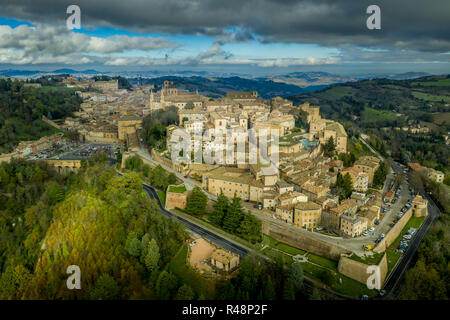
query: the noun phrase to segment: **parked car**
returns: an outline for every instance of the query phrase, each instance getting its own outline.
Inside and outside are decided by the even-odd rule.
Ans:
[[[385,235],[383,232],[380,236],[382,240],[385,236]]]
[[[362,234],[364,236],[368,236],[368,232],[366,231]]]
[[[379,225],[379,221],[377,221],[376,220],[375,225]]]
[[[375,229],[376,228],[372,227],[368,229],[369,232],[373,232]]]
[[[262,204],[260,203],[253,205],[253,207],[258,209],[261,210],[262,208]]]

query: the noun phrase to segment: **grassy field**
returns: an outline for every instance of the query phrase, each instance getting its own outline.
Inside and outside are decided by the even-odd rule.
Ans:
[[[323,272],[332,272],[334,279],[330,287],[332,291],[345,295],[355,297],[359,297],[365,294],[369,296],[377,294],[377,290],[369,290],[367,286],[338,272],[338,262],[333,260],[310,253],[307,253],[308,262],[301,263],[306,277],[320,282],[320,279]],[[289,266],[293,262],[292,257],[288,254],[303,254],[307,252],[300,249],[295,248],[283,243],[281,243],[269,236],[265,235],[263,237],[263,244],[268,246],[261,252],[270,256],[274,256],[278,255],[282,260],[285,265]],[[280,251],[271,250],[272,247]]]
[[[280,143],[284,143],[281,145],[292,145],[298,143],[303,138],[300,138],[304,135],[300,132],[294,132],[290,134],[280,137],[279,140]]]
[[[349,258],[355,261],[361,262],[365,264],[372,265],[377,265],[381,260],[383,256],[383,253],[374,253],[371,255],[367,255],[363,257],[358,256],[354,254],[352,254]]]
[[[206,299],[211,299],[215,297],[215,281],[204,278],[193,269],[186,263],[187,261],[188,247],[185,243],[183,246],[168,266],[168,270],[179,277],[184,280],[184,282],[192,288],[198,296],[202,296]]]
[[[403,236],[408,230],[410,227],[418,229],[424,221],[425,217],[413,217],[415,216],[411,217],[402,230],[399,235],[395,240],[389,247],[390,249],[395,250],[399,245]]]
[[[291,255],[295,255],[299,254],[302,255],[306,253],[306,251],[293,247],[283,243],[278,242],[278,241],[271,237],[267,235],[263,234],[263,238],[262,245],[266,245],[269,247],[266,247],[263,251],[263,253],[265,253],[272,249],[269,248],[274,248],[285,252]]]
[[[157,190],[157,193],[163,205],[165,205],[166,193],[160,190]]]
[[[396,114],[390,111],[384,110],[378,110],[368,107],[366,107],[363,112],[362,115],[362,121],[367,123],[368,122],[375,122],[381,120],[385,120],[392,121],[396,119]]]
[[[393,268],[396,264],[399,259],[400,259],[401,255],[401,254],[390,249],[387,249],[386,251],[388,267],[388,272],[387,274],[389,275]]]
[[[449,96],[433,95],[416,91],[413,91],[412,93],[414,97],[425,101],[441,102],[442,100],[446,102],[450,102],[450,98]]]
[[[361,143],[359,139],[354,138],[353,136],[349,141],[348,148],[350,153],[354,154],[357,158],[364,156],[374,156],[374,155],[368,148],[365,144]]]
[[[436,81],[420,82],[413,82],[412,85],[432,86],[450,86],[450,78],[446,79],[441,79]]]
[[[352,96],[357,90],[351,87],[343,86],[336,86],[326,91],[322,94],[324,98],[326,98],[332,100],[336,100],[345,96]]]
[[[179,186],[170,186],[169,188],[169,192],[178,193],[184,193],[186,191],[186,187],[183,185]]]
[[[433,118],[434,122],[439,124],[440,123],[445,123],[450,124],[450,112],[439,112],[441,113],[437,113],[433,114]]]

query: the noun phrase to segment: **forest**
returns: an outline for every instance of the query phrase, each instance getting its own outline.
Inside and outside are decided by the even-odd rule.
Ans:
[[[318,291],[303,287],[303,271],[299,264],[293,264],[288,271],[280,260],[267,261],[252,255],[243,258],[238,274],[230,280],[213,281],[214,293],[208,296],[181,274],[175,274],[169,266],[177,263],[179,268],[186,270],[190,268],[184,261],[175,260],[184,247],[188,236],[185,229],[179,223],[166,218],[156,211],[157,204],[151,201],[142,188],[141,172],[128,171],[119,177],[113,167],[108,166],[100,154],[82,163],[82,167],[78,172],[63,176],[41,162],[28,162],[17,160],[0,164],[0,273],[0,299],[87,299],[100,300],[123,299],[250,299],[262,298],[269,299],[320,299]],[[78,265],[81,271],[81,290],[68,290],[66,284],[67,275],[66,270],[69,265]],[[162,177],[161,168],[155,167],[147,175],[153,179],[167,180],[167,176]],[[141,166],[129,160],[128,166]]]
[[[81,100],[75,93],[74,90],[59,90],[55,88],[49,90],[45,90],[37,88],[25,87],[24,82],[8,79],[0,79],[0,153],[6,153],[12,151],[17,144],[23,140],[35,140],[45,135],[51,134],[58,131],[41,120],[42,116],[46,116],[51,119],[60,119],[70,115],[73,112],[78,110]]]
[[[320,106],[321,114],[326,118],[340,121],[348,131],[361,132],[377,138],[376,145],[382,148],[375,148],[383,154],[389,151],[392,158],[404,163],[414,161],[419,162],[423,165],[445,172],[450,170],[450,149],[445,143],[443,135],[450,131],[450,124],[448,117],[450,110],[448,105],[449,93],[449,75],[444,75],[405,80],[375,79],[344,83],[331,86],[319,91],[289,97],[296,104],[307,102]],[[406,131],[393,129],[409,125],[421,125],[430,127],[432,132],[425,134],[414,134]],[[389,150],[385,146],[389,145]]]

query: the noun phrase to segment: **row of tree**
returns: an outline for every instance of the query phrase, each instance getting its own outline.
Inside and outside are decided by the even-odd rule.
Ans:
[[[262,238],[261,231],[261,221],[256,218],[249,212],[245,213],[241,203],[241,199],[236,196],[230,202],[226,196],[221,192],[217,199],[217,202],[213,205],[213,209],[209,216],[209,220],[216,225],[222,228],[226,231],[232,234],[235,234],[253,243],[260,242]]]

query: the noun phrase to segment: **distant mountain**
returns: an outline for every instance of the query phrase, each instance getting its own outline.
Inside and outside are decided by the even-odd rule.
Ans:
[[[298,86],[304,88],[312,86],[327,86],[333,84],[359,80],[356,78],[345,76],[337,75],[325,72],[294,72],[287,74],[268,77],[267,79],[271,80],[275,82],[281,82]]]
[[[294,95],[317,90],[324,88],[324,86],[311,86],[306,88],[302,88],[298,86],[281,82],[275,82],[264,78],[258,79],[250,79],[238,77],[204,77],[196,76],[188,77],[166,76],[168,77],[147,78],[141,79],[143,84],[152,84],[160,89],[165,79],[173,81],[176,87],[183,90],[194,91],[198,90],[203,95],[211,97],[219,97],[223,96],[230,91],[257,91],[262,98],[271,98],[277,96],[283,96]],[[137,78],[129,79],[132,84],[137,84]]]
[[[91,69],[78,71],[73,69],[58,69],[46,73],[63,74],[102,74],[105,72],[101,72],[96,70]]]
[[[71,69],[67,68],[61,68],[63,69],[52,70],[54,71],[31,70],[16,70],[12,69],[4,70],[0,70],[0,75],[14,77],[32,77],[51,74],[80,74],[87,75],[104,74],[104,72],[102,72],[95,70],[91,69],[78,71],[78,70]]]
[[[431,74],[424,72],[405,72],[407,73],[402,73],[398,74],[388,75],[387,78],[395,80],[404,80],[413,79],[421,77],[429,76]]]

